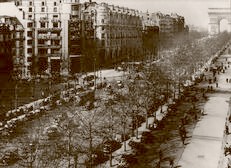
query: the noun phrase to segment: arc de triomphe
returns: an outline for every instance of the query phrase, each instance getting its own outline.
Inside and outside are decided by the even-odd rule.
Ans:
[[[208,10],[209,20],[208,31],[210,35],[214,35],[220,33],[220,22],[222,19],[226,19],[228,22],[229,27],[228,28],[228,32],[231,32],[231,12],[230,8],[209,8]]]

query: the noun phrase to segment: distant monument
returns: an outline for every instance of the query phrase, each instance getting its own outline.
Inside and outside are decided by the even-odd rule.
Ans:
[[[227,20],[229,25],[228,30],[228,32],[231,32],[231,9],[229,8],[209,8],[208,14],[209,16],[209,20],[208,31],[210,35],[214,35],[220,33],[220,22],[222,19],[226,19]]]

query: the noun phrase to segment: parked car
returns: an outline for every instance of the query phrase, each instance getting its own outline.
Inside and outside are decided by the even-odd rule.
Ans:
[[[143,144],[140,142],[132,141],[132,140],[128,143],[129,147],[130,145],[133,150],[134,150],[135,154],[140,154],[146,152],[146,148],[145,148],[144,144]]]
[[[120,148],[121,147],[121,143],[115,140],[108,140],[104,142],[103,147],[103,151],[106,153],[113,152]]]
[[[136,155],[131,153],[132,154],[124,154],[122,155],[117,168],[127,168],[138,163],[138,158],[137,160]]]
[[[141,138],[141,142],[147,144],[153,143],[154,141],[154,137],[150,131],[144,131],[142,134]]]
[[[89,75],[83,78],[84,81],[91,81],[95,78],[96,78],[98,77],[93,75]]]

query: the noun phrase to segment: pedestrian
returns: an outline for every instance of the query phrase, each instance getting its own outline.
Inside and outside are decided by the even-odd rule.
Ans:
[[[218,83],[216,81],[216,88],[218,88]]]
[[[229,117],[229,122],[231,122],[231,114]]]
[[[198,118],[196,110],[194,113],[194,118],[196,122]]]
[[[179,126],[179,133],[181,140],[184,146],[185,142],[185,138],[183,134],[182,127],[183,126]]]
[[[228,168],[231,168],[231,159],[229,157],[228,160]]]
[[[229,79],[227,77],[226,79],[226,83],[228,83]]]
[[[229,133],[229,128],[227,124],[226,123],[225,130],[227,135],[231,133]]]
[[[215,76],[213,80],[215,84],[216,81],[216,77]]]
[[[209,79],[209,84],[213,83],[212,82],[212,79]]]
[[[185,125],[185,119],[183,118],[181,118],[181,124],[184,125]]]
[[[213,91],[213,86],[210,86],[210,90]]]
[[[169,163],[170,168],[174,168],[174,161],[175,160],[171,159],[170,158]]]
[[[184,146],[185,144],[185,137],[181,132],[180,137],[181,135],[181,140]]]

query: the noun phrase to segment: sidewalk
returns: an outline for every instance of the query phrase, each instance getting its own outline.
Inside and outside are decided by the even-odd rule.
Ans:
[[[229,111],[229,98],[231,94],[226,92],[231,90],[231,83],[226,82],[226,78],[231,78],[231,66],[224,73],[220,73],[217,77],[218,81],[218,87],[216,87],[216,83],[210,84],[216,90],[211,94],[209,94],[209,100],[205,104],[204,111],[207,115],[203,116],[194,129],[192,137],[189,144],[185,148],[180,160],[179,159],[178,165],[184,168],[216,168],[223,164],[224,166],[223,155],[223,149],[225,141],[224,138],[224,134],[225,126],[227,115]],[[204,83],[201,85],[207,87],[208,83]],[[219,60],[223,59],[222,56]]]
[[[211,97],[209,101],[205,105],[204,110],[207,115],[203,117],[201,121],[197,123],[195,130],[194,128],[192,139],[190,140],[190,144],[185,147],[183,154],[178,164],[184,168],[217,168],[220,157],[222,150],[223,135],[224,131],[226,118],[228,110],[227,98],[217,97]]]

